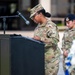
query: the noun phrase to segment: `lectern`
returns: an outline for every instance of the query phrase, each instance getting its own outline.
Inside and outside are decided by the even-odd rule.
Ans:
[[[44,75],[44,43],[34,40],[30,38],[24,37],[20,35],[16,35],[12,34],[14,35],[2,34],[0,36],[0,75]]]

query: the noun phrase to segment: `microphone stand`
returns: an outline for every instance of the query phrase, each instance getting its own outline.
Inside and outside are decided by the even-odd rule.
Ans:
[[[1,19],[2,17],[3,21],[3,27],[4,33],[5,35],[6,25],[6,18],[8,18],[19,17],[18,15],[14,15],[12,16],[0,16]]]

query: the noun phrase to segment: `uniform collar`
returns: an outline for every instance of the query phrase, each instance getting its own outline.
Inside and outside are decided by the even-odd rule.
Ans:
[[[67,31],[75,31],[75,28],[69,29],[68,27]]]
[[[49,18],[45,18],[47,19],[47,22],[42,24],[38,24],[38,27],[45,27],[48,22],[50,19]]]
[[[75,30],[75,28],[70,29],[73,30]]]

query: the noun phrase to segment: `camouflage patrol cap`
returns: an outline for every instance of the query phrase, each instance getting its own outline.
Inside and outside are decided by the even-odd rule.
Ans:
[[[39,4],[37,5],[30,10],[30,18],[34,16],[37,12],[43,9],[44,9],[41,4]]]

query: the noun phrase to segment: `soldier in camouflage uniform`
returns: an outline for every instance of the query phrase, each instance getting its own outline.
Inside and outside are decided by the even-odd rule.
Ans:
[[[75,15],[71,14],[68,14],[65,18],[65,23],[67,27],[68,27],[64,33],[62,41],[62,48],[64,57],[66,60],[66,56],[67,58],[69,51],[70,53],[70,49],[72,45],[72,42],[75,38]],[[75,68],[74,68],[71,73],[71,75],[75,75]]]
[[[60,49],[59,51],[58,44],[59,40],[58,29],[55,23],[54,23],[47,17],[51,17],[51,14],[47,13],[43,7],[42,8],[41,4],[39,4],[37,5],[31,9],[31,13],[30,17],[34,22],[38,23],[38,26],[35,28],[34,33],[34,39],[41,41],[45,43],[45,75],[57,75],[59,61]]]

